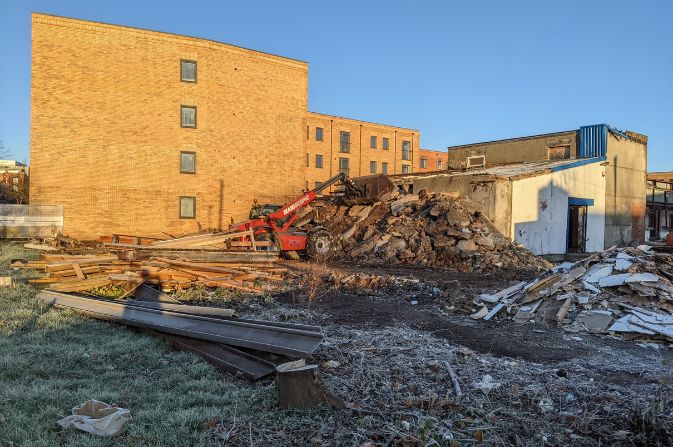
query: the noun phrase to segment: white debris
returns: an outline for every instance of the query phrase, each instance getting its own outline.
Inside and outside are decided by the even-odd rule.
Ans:
[[[597,264],[587,271],[585,275],[585,281],[589,283],[597,283],[603,278],[609,276],[612,272],[613,268],[611,265]]]
[[[470,315],[470,318],[475,319],[481,319],[488,314],[489,311],[487,307],[485,306],[483,306],[476,312]]]
[[[617,275],[612,275],[601,278],[599,282],[599,287],[611,287],[623,285],[626,281],[631,275],[629,274],[615,274]]]
[[[616,261],[615,266],[615,270],[620,271],[625,271],[634,263],[627,259],[622,259],[618,258]]]
[[[645,272],[647,273],[642,273],[634,274],[630,275],[626,280],[627,283],[638,282],[656,282],[660,279],[657,275],[650,273]]]
[[[65,417],[57,422],[61,427],[66,428],[73,426],[81,430],[100,436],[109,436],[119,434],[131,418],[129,410],[123,408],[112,406],[104,402],[95,400],[88,400],[82,404],[72,408],[72,415]]]
[[[476,389],[480,389],[484,394],[488,395],[490,391],[501,386],[501,383],[497,382],[493,380],[492,376],[488,375],[484,375],[481,381],[473,384]]]

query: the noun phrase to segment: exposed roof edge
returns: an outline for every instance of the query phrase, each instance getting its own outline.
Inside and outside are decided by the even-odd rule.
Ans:
[[[76,23],[82,26],[93,27],[110,30],[118,30],[122,29],[151,38],[159,38],[159,37],[191,41],[194,44],[209,45],[215,45],[219,47],[251,55],[265,58],[289,65],[301,66],[304,70],[308,68],[308,62],[298,59],[236,45],[223,42],[212,39],[198,37],[132,26],[123,25],[77,18],[57,15],[33,11],[32,14],[32,21],[35,22],[54,25],[69,26]]]
[[[321,117],[325,119],[337,119],[346,120],[359,123],[378,126],[404,130],[420,134],[420,130],[411,128],[393,125],[389,124],[385,124],[376,122],[363,120],[336,115],[322,113],[308,110],[310,111],[307,111],[308,115],[316,115],[317,117]]]
[[[465,148],[504,142],[509,142],[533,139],[548,137],[564,135],[577,132],[577,130],[568,130],[566,131],[562,131],[519,137],[508,138],[495,140],[486,141],[482,142],[470,143],[462,145],[449,146],[447,147],[448,151],[464,149]]]

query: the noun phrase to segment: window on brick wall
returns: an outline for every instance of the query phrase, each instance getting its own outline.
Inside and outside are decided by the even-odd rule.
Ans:
[[[350,132],[344,131],[340,131],[340,152],[342,152],[346,153],[350,152]]]
[[[443,161],[441,160],[437,160],[437,170],[443,170]]]
[[[381,171],[383,174],[387,174],[388,172],[388,162],[382,162],[381,169],[382,167]]]
[[[315,130],[315,140],[318,141],[323,141],[323,128],[321,127],[316,127]]]
[[[196,204],[196,198],[192,196],[181,196],[179,201],[180,211],[180,219],[191,219],[195,218]]]
[[[323,182],[315,181],[314,185],[314,189],[316,189],[321,186]]]
[[[384,137],[383,139],[382,137],[382,149],[384,150],[388,150],[389,148],[389,138]]]
[[[323,168],[323,155],[321,154],[316,154],[315,163],[315,167],[318,168]]]
[[[306,153],[306,167],[310,167],[310,154],[308,153]]]
[[[424,168],[423,169],[427,168],[427,159],[426,157],[422,157],[420,160],[420,168]]]
[[[195,173],[195,162],[196,156],[195,152],[182,151],[180,154],[180,173]]]
[[[342,172],[349,176],[349,159],[344,157],[340,157],[339,160],[339,172]]]
[[[377,137],[375,136],[371,136],[370,139],[370,148],[372,148],[376,149],[377,147]]]
[[[181,109],[181,127],[186,128],[196,128],[196,116],[197,108],[194,106],[181,106],[180,111]]]
[[[370,173],[376,173],[377,169],[377,162],[375,161],[370,161]]]
[[[411,145],[410,141],[403,141],[402,144],[402,160],[411,160]]]
[[[181,60],[181,81],[188,82],[196,83],[197,78],[196,77],[196,68],[197,62],[190,60]]]
[[[403,174],[407,174],[410,173],[410,165],[406,164],[402,164],[402,172]]]

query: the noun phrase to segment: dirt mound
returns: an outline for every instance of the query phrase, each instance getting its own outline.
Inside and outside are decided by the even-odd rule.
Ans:
[[[316,213],[315,221],[324,226],[334,235],[339,235],[337,243],[341,246],[336,255],[345,260],[351,260],[367,265],[406,264],[454,268],[462,272],[482,271],[513,267],[549,268],[551,264],[512,242],[500,233],[485,216],[475,209],[467,199],[454,194],[440,193],[427,194],[422,191],[419,195],[401,195],[397,193],[389,194],[388,198],[370,205],[325,203]]]

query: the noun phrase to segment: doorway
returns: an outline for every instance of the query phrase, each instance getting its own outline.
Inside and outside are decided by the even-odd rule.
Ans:
[[[568,233],[567,237],[568,245],[567,249],[568,253],[585,253],[586,249],[586,236],[587,214],[587,205],[569,205],[568,210]]]

